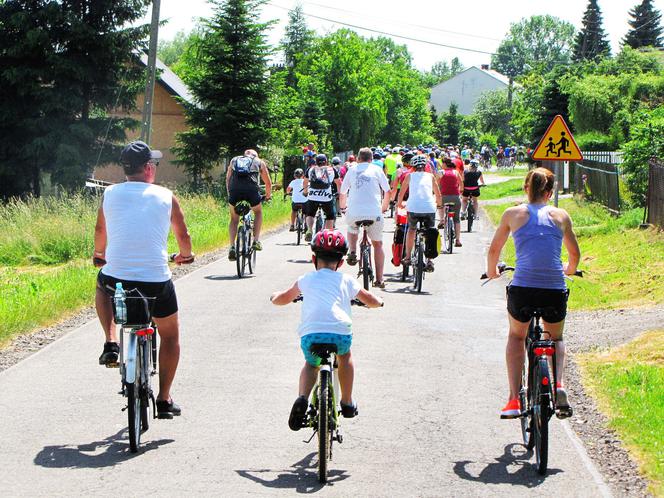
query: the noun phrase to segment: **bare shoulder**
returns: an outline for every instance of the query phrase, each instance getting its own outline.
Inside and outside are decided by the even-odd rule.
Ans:
[[[572,221],[570,215],[565,209],[556,207],[551,207],[549,214],[550,218],[561,228],[572,225]]]

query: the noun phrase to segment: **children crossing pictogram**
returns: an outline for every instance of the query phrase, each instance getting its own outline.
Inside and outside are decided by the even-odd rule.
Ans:
[[[562,116],[557,115],[549,126],[532,155],[534,160],[555,161],[578,161],[583,159],[582,154]]]

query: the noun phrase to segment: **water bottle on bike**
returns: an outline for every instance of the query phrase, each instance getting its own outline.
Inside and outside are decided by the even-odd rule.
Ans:
[[[124,324],[127,320],[126,295],[121,282],[117,282],[114,296],[114,300],[116,311],[116,319],[119,324]]]

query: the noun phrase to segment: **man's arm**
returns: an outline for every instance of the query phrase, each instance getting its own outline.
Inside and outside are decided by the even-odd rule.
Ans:
[[[192,250],[191,238],[185,223],[184,214],[177,198],[173,195],[172,199],[171,220],[171,226],[179,248],[179,252],[176,256],[174,261],[179,265],[193,262],[194,257]]]
[[[230,191],[230,184],[231,178],[233,174],[233,166],[232,168],[233,163],[233,159],[232,158],[227,167],[226,174],[226,185],[227,193],[231,192]]]
[[[384,194],[383,196],[383,200],[381,208],[383,213],[389,209],[389,204],[391,197],[391,191],[389,183],[387,176],[384,174],[379,177],[379,183],[380,187]]]
[[[267,201],[271,198],[272,190],[272,184],[267,165],[265,161],[261,161],[261,165],[260,170],[261,177],[266,187],[266,191],[265,195]]]
[[[97,267],[102,267],[105,263],[105,252],[107,244],[107,236],[105,218],[103,211],[103,199],[97,214],[97,221],[95,227],[94,242],[93,264]]]

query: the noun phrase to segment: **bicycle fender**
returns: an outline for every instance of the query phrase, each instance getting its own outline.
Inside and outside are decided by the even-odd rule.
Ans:
[[[136,379],[136,368],[137,346],[137,338],[135,334],[132,333],[128,335],[128,337],[126,360],[125,379],[125,383],[134,383]]]

